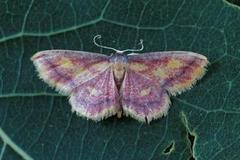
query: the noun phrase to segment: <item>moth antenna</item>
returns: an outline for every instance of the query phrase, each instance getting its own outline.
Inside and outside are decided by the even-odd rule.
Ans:
[[[102,45],[98,44],[96,41],[96,39],[101,39],[101,35],[96,35],[95,37],[94,35],[93,41],[95,45],[102,48],[109,49],[113,50],[119,53],[121,53],[123,52],[114,48]]]
[[[134,52],[135,50],[135,52],[142,51],[144,48],[143,41],[141,38],[139,43],[141,46],[141,48],[139,49],[133,49],[119,50],[116,49],[108,46],[101,45],[96,42],[96,39],[101,39],[101,35],[96,35],[95,37],[94,35],[93,41],[95,45],[102,48],[109,49],[116,51],[116,52],[121,54],[128,51]]]
[[[143,50],[144,49],[143,40],[141,38],[139,43],[141,46],[141,48],[139,49],[128,49],[121,51],[124,52],[130,51],[133,52],[138,52]]]

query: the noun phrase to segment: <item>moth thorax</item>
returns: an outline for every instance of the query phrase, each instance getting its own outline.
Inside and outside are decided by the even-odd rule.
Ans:
[[[115,79],[118,83],[122,81],[125,73],[126,67],[126,63],[116,63],[114,64],[113,65],[113,71]]]

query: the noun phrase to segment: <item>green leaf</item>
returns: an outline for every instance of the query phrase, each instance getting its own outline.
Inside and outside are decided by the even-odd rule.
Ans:
[[[160,1],[154,0],[93,0],[51,1],[33,1],[28,0],[20,1],[8,0],[10,1],[0,1],[0,123],[0,159],[35,159],[39,160],[58,159],[88,160],[123,159],[137,160],[178,159],[184,160],[192,158],[199,160],[214,159],[240,159],[239,149],[240,145],[240,51],[240,8],[225,1],[213,0],[164,0]],[[190,90],[176,97],[171,97],[172,104],[168,116],[154,121],[149,125],[140,123],[133,119],[125,117],[119,120],[115,117],[96,123],[79,117],[71,113],[71,108],[68,102],[68,98],[60,95],[51,89],[39,79],[30,58],[37,51],[49,49],[67,49],[88,51],[108,54],[112,51],[101,49],[93,45],[92,40],[97,33],[102,35],[102,43],[118,49],[134,48],[142,38],[145,46],[144,52],[174,50],[186,50],[200,53],[208,57],[211,64],[206,75]]]

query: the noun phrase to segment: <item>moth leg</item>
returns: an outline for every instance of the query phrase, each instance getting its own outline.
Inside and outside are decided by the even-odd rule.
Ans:
[[[145,122],[149,124],[150,123],[147,118],[146,116],[145,118]]]
[[[117,118],[122,118],[123,111],[121,110],[120,109],[117,113]]]

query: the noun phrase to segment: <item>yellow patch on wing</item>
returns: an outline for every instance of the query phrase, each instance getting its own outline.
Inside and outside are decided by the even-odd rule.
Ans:
[[[153,71],[153,75],[160,78],[165,78],[167,75],[163,69],[159,68],[158,68]]]
[[[148,69],[148,66],[147,65],[135,62],[136,63],[131,63],[129,67],[131,69],[135,71],[142,71]]]
[[[191,86],[192,82],[193,81],[187,80],[183,82],[175,85],[174,88],[174,90],[178,91],[177,92],[183,89],[183,88],[187,88]]]
[[[109,66],[109,63],[107,62],[100,62],[102,63],[97,63],[92,65],[91,68],[97,70],[95,71],[100,71],[106,68],[106,66]]]
[[[145,89],[140,92],[140,96],[144,96],[149,95],[149,94],[151,90],[151,88],[146,88],[148,89]]]
[[[200,67],[194,68],[194,70],[191,74],[191,79],[186,80],[176,84],[170,88],[170,94],[171,92],[174,96],[176,93],[180,93],[186,90],[191,88],[193,84],[194,85],[195,84],[197,80],[201,78],[205,73],[206,71],[204,67],[202,66]]]
[[[182,67],[183,65],[181,61],[176,59],[172,59],[168,62],[167,66],[168,68],[173,69]]]
[[[82,73],[85,69],[84,67],[78,65],[74,65],[68,58],[62,57],[58,62],[59,66],[60,64],[62,68],[65,69],[69,69],[69,73],[70,72],[74,75],[72,76],[76,76]]]
[[[85,71],[87,69],[82,68],[84,67],[77,66],[77,68],[78,69],[74,70],[73,75],[75,76],[79,75]]]
[[[73,66],[73,64],[68,58],[62,57],[57,63],[63,67],[66,68],[72,68]]]
[[[194,69],[192,76],[193,79],[200,77],[205,73],[205,69],[202,67],[198,67]]]

